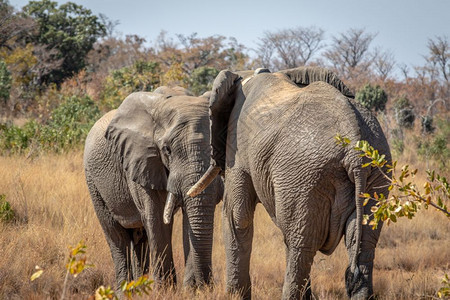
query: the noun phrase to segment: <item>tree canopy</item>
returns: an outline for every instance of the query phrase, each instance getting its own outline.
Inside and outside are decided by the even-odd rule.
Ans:
[[[55,60],[62,59],[62,63],[60,67],[43,76],[42,81],[45,83],[53,82],[58,84],[62,83],[64,79],[74,75],[86,66],[86,55],[93,47],[98,38],[106,35],[106,27],[97,16],[93,15],[91,10],[85,8],[72,2],[68,2],[57,7],[57,2],[47,0],[31,1],[22,9],[24,14],[33,18],[37,24],[38,29],[36,33],[32,38],[32,41],[37,44],[45,45],[47,49],[53,49],[57,50],[53,58]]]

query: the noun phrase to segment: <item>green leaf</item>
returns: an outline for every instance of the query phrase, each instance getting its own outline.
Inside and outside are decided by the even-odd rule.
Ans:
[[[389,216],[389,218],[392,222],[396,223],[397,221],[396,215],[392,214]]]

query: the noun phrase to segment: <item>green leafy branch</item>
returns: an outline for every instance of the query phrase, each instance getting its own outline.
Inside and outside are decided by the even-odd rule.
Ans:
[[[0,221],[5,222],[5,223],[14,220],[15,216],[15,213],[11,205],[7,200],[6,202],[6,195],[2,194],[0,194]]]
[[[396,223],[398,217],[406,217],[411,220],[422,206],[426,210],[430,206],[450,217],[449,210],[445,204],[450,198],[450,187],[446,178],[438,174],[434,171],[427,170],[427,180],[423,187],[423,191],[420,191],[416,184],[409,180],[414,178],[418,171],[417,169],[410,170],[408,165],[404,165],[398,175],[396,168],[397,162],[393,161],[391,165],[386,159],[384,154],[381,154],[366,141],[358,141],[353,149],[357,151],[361,152],[360,156],[369,159],[369,162],[363,164],[362,167],[374,167],[378,169],[383,176],[385,176],[389,183],[388,190],[392,191],[394,188],[397,193],[391,193],[388,199],[383,193],[377,194],[375,191],[373,195],[365,193],[360,196],[364,199],[363,206],[367,205],[370,200],[375,200],[375,205],[371,207],[371,215],[363,215],[363,224],[372,226],[372,229],[376,229],[380,221],[387,221],[388,226],[390,222]],[[442,280],[442,286],[437,292],[437,296],[441,299],[446,299],[450,297],[450,281],[447,273]],[[351,142],[349,139],[338,134],[335,137],[337,144],[345,147],[349,146]]]
[[[82,240],[74,247],[69,247],[69,255],[66,266],[67,272],[64,280],[63,289],[61,296],[61,299],[64,299],[67,287],[69,277],[69,273],[76,277],[87,268],[93,267],[93,264],[86,264],[86,249],[87,247]],[[36,271],[31,276],[30,280],[33,281],[39,278],[45,272],[42,268],[38,266],[35,267]]]
[[[140,277],[135,281],[127,282],[126,281],[122,282],[121,287],[121,289],[124,294],[127,298],[127,299],[131,299],[134,294],[141,296],[145,294],[145,295],[149,295],[149,292],[152,290],[151,285],[153,282],[153,280],[150,280],[147,275],[144,275]]]
[[[149,295],[152,289],[151,285],[153,284],[153,280],[149,279],[148,275],[143,275],[136,280],[130,281],[132,282],[123,281],[120,286],[120,289],[123,293],[126,298],[130,300],[132,299],[134,295],[142,296],[145,295]],[[105,300],[112,299],[116,300],[119,299],[116,294],[110,286],[107,287],[101,286],[95,291],[95,300]]]
[[[374,167],[379,169],[381,173],[389,182],[388,191],[395,189],[398,193],[392,194],[387,198],[383,193],[377,194],[376,192],[372,195],[365,193],[360,196],[364,199],[363,205],[366,206],[370,199],[375,201],[375,205],[371,207],[371,215],[364,215],[363,220],[364,224],[369,224],[373,229],[377,228],[379,222],[386,221],[388,225],[391,222],[396,222],[398,217],[406,217],[410,220],[422,206],[426,209],[430,206],[440,211],[449,217],[450,213],[445,203],[450,199],[450,187],[446,178],[435,173],[435,171],[427,171],[427,180],[424,186],[424,191],[419,190],[416,184],[409,180],[414,178],[418,170],[410,170],[408,165],[403,166],[399,174],[396,170],[397,161],[393,161],[391,165],[386,159],[384,154],[381,154],[366,141],[358,141],[353,149],[362,153],[359,156],[369,158],[368,162],[363,164],[362,167]],[[351,141],[347,138],[337,135],[335,138],[337,144],[346,147],[350,145]]]
[[[86,264],[86,249],[87,247],[82,240],[74,248],[70,247],[68,248],[70,249],[68,261],[66,265],[67,270],[63,286],[63,290],[62,294],[61,299],[64,299],[68,278],[71,273],[75,279],[83,270],[94,266],[91,264]]]
[[[438,292],[437,293],[438,297],[442,299],[449,299],[450,297],[450,280],[448,274],[445,274],[444,278],[442,280],[442,286]]]
[[[64,299],[68,280],[70,274],[76,277],[86,269],[89,268],[94,267],[94,265],[86,263],[86,249],[87,247],[83,241],[81,241],[74,247],[69,247],[69,255],[66,266],[67,271],[65,277],[61,299]],[[125,297],[130,300],[136,295],[141,296],[148,295],[152,289],[153,280],[149,279],[148,275],[144,275],[130,282],[124,281],[120,284],[120,289]],[[119,298],[110,286],[106,287],[102,285],[96,291],[94,296],[96,300],[106,300],[111,299],[118,300]],[[45,272],[40,266],[35,266],[36,271],[31,276],[30,280],[33,281],[39,278]]]
[[[66,265],[67,272],[71,274],[75,277],[77,277],[84,269],[89,268],[94,266],[91,264],[86,264],[86,256],[83,254],[86,254],[86,249],[87,247],[82,240],[77,245],[76,247],[70,249],[69,258],[68,257],[68,262]]]

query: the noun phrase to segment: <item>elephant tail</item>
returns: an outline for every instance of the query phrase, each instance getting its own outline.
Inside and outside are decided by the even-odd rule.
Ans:
[[[360,275],[360,271],[358,265],[359,255],[361,251],[363,218],[364,209],[363,204],[363,200],[360,196],[365,192],[366,188],[366,184],[367,178],[365,169],[361,167],[363,161],[358,159],[359,163],[353,170],[353,175],[355,187],[355,196],[356,218],[355,226],[354,231],[354,244],[355,250],[354,255],[351,259],[349,269],[351,275],[352,273],[352,277],[348,282],[357,282]]]

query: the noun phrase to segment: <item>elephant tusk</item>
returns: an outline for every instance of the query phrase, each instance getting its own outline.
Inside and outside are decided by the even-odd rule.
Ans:
[[[191,188],[187,193],[188,196],[193,197],[197,196],[199,194],[208,187],[209,184],[214,180],[216,176],[220,173],[221,169],[220,167],[214,166],[211,165],[206,172],[195,185],[191,187]]]
[[[169,192],[167,196],[163,214],[163,218],[164,224],[170,224],[174,210],[175,206],[175,196],[171,193]]]

